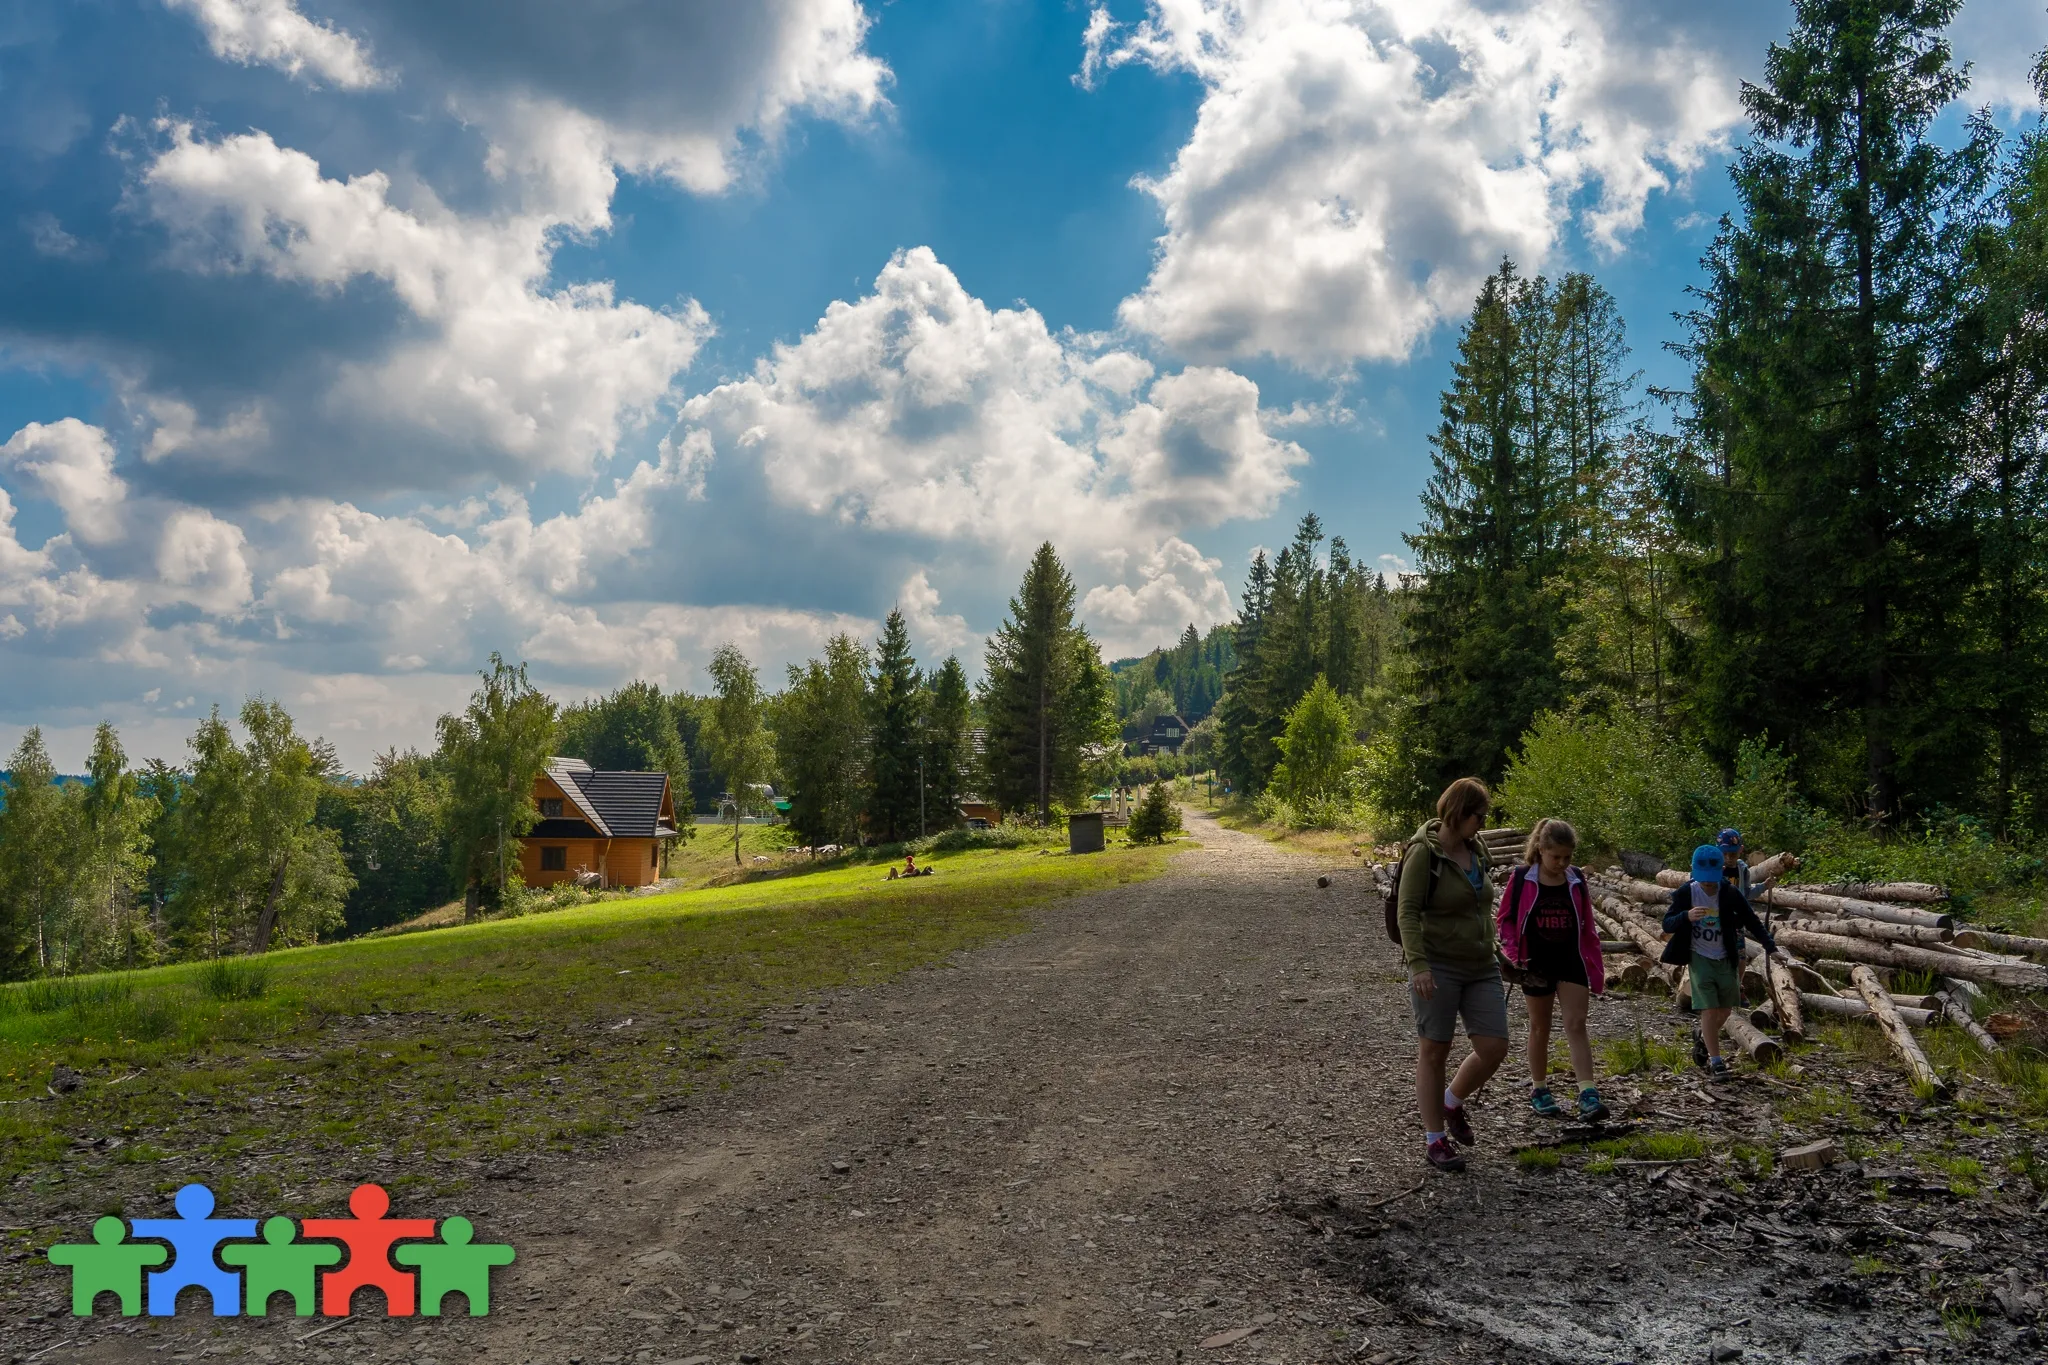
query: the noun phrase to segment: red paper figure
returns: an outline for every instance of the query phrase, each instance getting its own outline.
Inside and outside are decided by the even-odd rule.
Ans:
[[[390,1260],[391,1244],[402,1239],[433,1239],[436,1229],[433,1219],[386,1219],[390,1198],[380,1186],[366,1183],[357,1187],[348,1198],[352,1219],[307,1219],[301,1224],[303,1237],[337,1240],[348,1248],[347,1263],[324,1274],[321,1281],[321,1311],[325,1316],[347,1317],[354,1292],[365,1285],[381,1290],[385,1296],[388,1317],[412,1316],[415,1312],[415,1275],[395,1267]]]

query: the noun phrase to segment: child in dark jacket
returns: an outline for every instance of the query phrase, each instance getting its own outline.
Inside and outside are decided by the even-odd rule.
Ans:
[[[1721,1052],[1721,1032],[1731,1012],[1741,1004],[1740,975],[1745,931],[1754,934],[1767,952],[1776,952],[1774,941],[1738,889],[1726,880],[1724,855],[1717,845],[1700,845],[1693,854],[1691,880],[1674,892],[1662,929],[1671,936],[1662,955],[1662,962],[1689,967],[1692,1004],[1700,1015],[1700,1033],[1694,1043],[1694,1060],[1718,1079],[1730,1070]]]
[[[1510,873],[1496,917],[1500,947],[1509,962],[1525,972],[1522,988],[1529,1019],[1528,1048],[1532,1108],[1540,1116],[1553,1117],[1562,1112],[1547,1084],[1551,1028],[1555,1008],[1562,1006],[1563,1025],[1578,1088],[1577,1113],[1581,1120],[1597,1122],[1609,1116],[1597,1090],[1588,1030],[1589,998],[1605,991],[1604,961],[1584,874],[1569,862],[1576,848],[1576,831],[1562,819],[1546,818],[1538,822],[1525,846],[1522,866]]]

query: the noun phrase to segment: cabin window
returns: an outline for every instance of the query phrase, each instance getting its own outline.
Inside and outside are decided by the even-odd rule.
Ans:
[[[540,851],[540,871],[567,871],[567,846],[543,846]]]
[[[539,812],[542,818],[561,818],[563,814],[563,798],[543,798],[538,801]]]

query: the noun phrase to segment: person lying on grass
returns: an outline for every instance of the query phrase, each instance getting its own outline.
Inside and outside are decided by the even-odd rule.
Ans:
[[[1604,961],[1584,873],[1570,863],[1577,842],[1575,830],[1562,819],[1539,820],[1525,846],[1522,866],[1511,874],[1495,917],[1501,949],[1509,963],[1524,972],[1522,987],[1529,1019],[1528,1050],[1532,1108],[1539,1115],[1552,1118],[1562,1112],[1547,1083],[1553,1011],[1559,1006],[1578,1092],[1577,1113],[1582,1121],[1599,1122],[1610,1115],[1597,1090],[1588,1030],[1589,997],[1605,992]]]
[[[1755,935],[1768,954],[1777,952],[1775,942],[1739,890],[1725,879],[1724,855],[1718,846],[1704,843],[1693,853],[1691,881],[1675,890],[1663,922],[1663,931],[1671,936],[1661,957],[1666,964],[1688,965],[1692,1007],[1699,1012],[1699,1024],[1693,1040],[1693,1060],[1717,1079],[1727,1076],[1729,1067],[1721,1052],[1721,1032],[1731,1012],[1741,1004],[1740,975],[1745,930]]]

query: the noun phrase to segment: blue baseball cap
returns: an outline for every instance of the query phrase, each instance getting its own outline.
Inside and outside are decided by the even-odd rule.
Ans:
[[[1717,844],[1724,849],[1741,847],[1743,842],[1741,833],[1737,828],[1729,827],[1721,830],[1717,837]]]
[[[1724,858],[1719,846],[1704,843],[1695,850],[1692,859],[1692,880],[1704,884],[1717,884],[1722,880],[1724,868]]]

